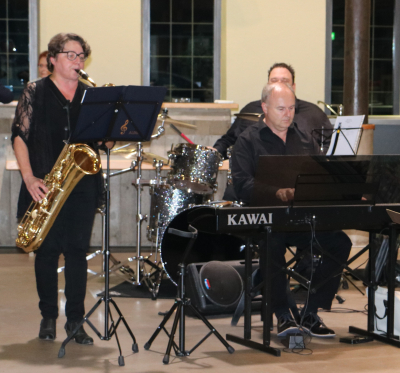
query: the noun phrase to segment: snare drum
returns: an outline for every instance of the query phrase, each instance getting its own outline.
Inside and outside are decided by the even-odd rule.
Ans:
[[[193,246],[186,259],[186,264],[207,262],[212,261],[218,261],[237,260],[244,259],[244,251],[240,251],[241,246],[245,243],[242,239],[228,234],[209,234],[202,232],[198,232],[197,238]],[[167,275],[176,286],[179,280],[179,265],[182,261],[184,252],[187,246],[187,238],[174,235],[168,233],[168,228],[173,228],[185,231],[188,231],[188,223],[187,219],[188,213],[201,206],[194,206],[182,211],[169,222],[167,226],[163,229],[163,233],[160,241],[161,245],[161,259],[164,270]]]
[[[218,173],[218,169],[222,164],[222,159],[219,152],[200,145],[182,143],[178,145],[167,154],[171,160],[171,171],[168,177],[176,188],[191,191],[200,194],[211,194],[217,186],[216,182]]]

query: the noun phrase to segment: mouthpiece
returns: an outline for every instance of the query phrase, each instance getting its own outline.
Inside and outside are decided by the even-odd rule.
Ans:
[[[89,76],[84,70],[80,69],[80,70],[77,69],[75,70],[81,77],[82,78],[88,81],[95,87],[96,87],[96,84]]]

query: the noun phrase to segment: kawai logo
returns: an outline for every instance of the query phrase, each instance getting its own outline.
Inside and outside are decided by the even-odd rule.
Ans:
[[[228,225],[265,225],[272,224],[272,213],[271,213],[266,214],[262,213],[260,214],[228,214]]]

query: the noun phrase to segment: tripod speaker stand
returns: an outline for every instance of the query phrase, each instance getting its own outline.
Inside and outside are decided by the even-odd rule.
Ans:
[[[124,86],[120,87],[94,88],[86,90],[76,128],[70,142],[96,142],[100,141],[104,143],[111,140],[119,140],[148,141],[154,128],[166,89],[158,87],[145,87]],[[104,295],[93,307],[62,344],[58,355],[61,359],[65,354],[65,346],[74,336],[82,325],[86,322],[101,340],[109,340],[115,335],[118,344],[119,354],[118,362],[120,366],[125,366],[117,333],[117,328],[122,320],[133,341],[132,352],[138,352],[138,346],[135,338],[129,326],[114,300],[110,297],[109,290],[110,248],[109,249],[110,228],[110,149],[106,148],[107,158],[107,178],[103,246],[105,281],[105,290]],[[89,318],[103,301],[105,306],[104,321],[104,336],[99,332],[91,322]],[[112,315],[110,305],[113,305],[119,317],[115,323]]]
[[[185,285],[186,259],[197,237],[197,230],[191,226],[189,226],[189,232],[182,231],[172,228],[168,228],[168,233],[182,237],[189,238],[189,242],[185,250],[182,262],[179,265],[179,283],[176,298],[174,304],[165,316],[163,320],[150,339],[144,346],[145,350],[149,349],[152,343],[156,338],[162,329],[169,336],[169,340],[166,352],[163,359],[163,364],[168,364],[172,347],[174,348],[176,356],[188,356],[208,338],[212,334],[214,334],[228,350],[228,352],[232,354],[234,350],[218,332],[198,310],[196,307],[191,304],[190,299],[185,296]],[[186,308],[190,308],[193,313],[209,328],[210,332],[189,351],[185,349],[185,324]],[[165,328],[165,325],[173,314],[176,309],[176,312],[171,332],[170,334]],[[179,322],[179,347],[174,340],[177,328]]]

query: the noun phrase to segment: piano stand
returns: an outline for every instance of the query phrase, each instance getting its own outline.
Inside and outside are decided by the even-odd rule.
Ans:
[[[245,259],[245,285],[244,294],[245,298],[244,321],[244,337],[242,338],[231,334],[227,334],[226,339],[244,346],[265,352],[277,357],[281,356],[281,350],[276,348],[270,347],[270,332],[272,324],[272,312],[270,299],[271,278],[271,272],[269,264],[271,263],[269,256],[269,250],[267,249],[265,254],[260,251],[260,269],[265,280],[262,292],[263,300],[262,304],[261,317],[263,324],[263,339],[262,343],[256,342],[251,340],[251,319],[252,281],[252,237],[246,236]],[[271,233],[271,228],[267,227],[267,247],[269,247],[269,233]],[[268,267],[267,269],[264,263],[267,263]]]
[[[262,343],[255,342],[250,339],[246,339],[234,335],[228,334],[226,336],[226,340],[231,341],[244,346],[264,352],[265,352],[277,357],[281,356],[281,351],[280,349],[271,347]]]
[[[395,266],[397,259],[398,248],[396,242],[400,226],[392,222],[387,212],[390,209],[400,213],[400,208],[398,204],[391,205],[386,204],[373,206],[321,206],[284,208],[280,207],[229,207],[222,209],[207,207],[200,207],[189,214],[189,222],[201,231],[209,233],[225,233],[246,236],[245,267],[245,290],[244,333],[243,338],[228,334],[227,340],[280,357],[280,350],[270,347],[271,310],[271,274],[270,235],[272,228],[284,231],[300,230],[298,225],[294,224],[304,217],[311,216],[316,216],[319,230],[357,229],[371,232],[369,239],[370,244],[355,255],[341,268],[353,273],[349,265],[368,250],[370,263],[367,282],[368,286],[368,318],[366,330],[351,326],[348,331],[400,348],[400,342],[399,337],[394,335],[395,299]],[[375,274],[376,246],[371,244],[373,234],[381,232],[385,228],[389,228],[388,279],[387,330],[386,335],[375,333],[375,292],[377,285]],[[263,330],[262,343],[258,343],[251,340],[251,288],[252,238],[256,239],[259,234],[265,234],[267,250],[260,250],[260,268],[264,282],[262,293],[262,313]],[[269,223],[253,223],[239,224],[240,217],[253,216],[262,216],[271,218]],[[316,291],[323,283],[312,288]]]

